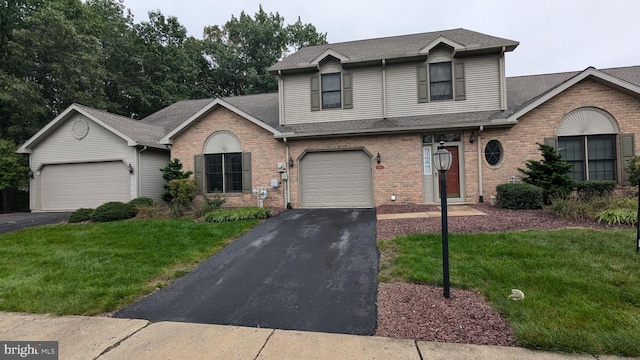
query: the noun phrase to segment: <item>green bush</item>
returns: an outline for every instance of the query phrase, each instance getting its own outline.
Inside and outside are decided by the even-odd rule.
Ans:
[[[552,147],[547,145],[538,143],[539,150],[541,151],[543,159],[539,161],[529,160],[525,161],[526,170],[520,168],[516,169],[524,175],[523,181],[530,184],[535,185],[543,189],[543,200],[545,204],[550,204],[553,198],[566,198],[571,194],[575,186],[575,182],[568,174],[572,166],[563,161],[560,154]]]
[[[496,187],[497,194],[496,199],[496,204],[498,207],[510,209],[541,209],[543,206],[543,190],[539,187],[525,183],[504,183],[506,184],[501,184]]]
[[[616,185],[614,181],[590,180],[592,181],[584,181],[576,183],[576,190],[579,198],[589,198],[607,196],[611,195]]]
[[[271,210],[265,208],[253,207],[244,207],[246,208],[230,209],[218,209],[208,213],[204,216],[204,220],[208,222],[217,222],[234,221],[250,219],[265,219],[271,215]]]
[[[88,208],[80,208],[71,213],[68,220],[69,223],[76,223],[83,222],[91,220],[91,218],[94,212],[94,209]]]
[[[172,201],[168,204],[171,211],[172,215],[176,217],[183,215],[186,210],[190,210],[196,195],[196,180],[192,179],[177,179],[169,181],[168,186],[168,193],[170,194]]]
[[[140,197],[132,200],[127,203],[131,208],[132,214],[131,212],[131,217],[135,217],[139,212],[139,208],[144,207],[153,207],[157,205],[155,200],[147,197]]]
[[[95,222],[106,222],[123,220],[131,218],[131,208],[128,204],[121,202],[116,201],[112,202],[108,202],[97,207],[94,211],[90,219]]]
[[[182,165],[179,159],[175,158],[164,167],[159,170],[163,173],[163,178],[167,183],[162,187],[166,190],[161,196],[162,200],[168,204],[169,204],[173,201],[173,197],[172,197],[169,183],[174,180],[183,179],[187,179],[194,173],[191,171],[182,172]]]
[[[594,219],[599,223],[605,222],[610,225],[637,225],[637,210],[621,208],[617,208],[615,209],[610,209],[600,212]]]
[[[633,186],[639,185],[640,181],[640,156],[637,155],[630,158],[627,162],[624,167],[625,172],[628,174],[630,184]]]
[[[208,213],[218,209],[225,203],[226,203],[226,199],[217,194],[212,197],[205,195],[203,195],[203,200],[199,207],[195,210],[194,217],[199,218],[203,216]]]

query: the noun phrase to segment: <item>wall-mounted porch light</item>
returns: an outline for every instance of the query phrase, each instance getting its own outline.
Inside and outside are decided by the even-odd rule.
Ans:
[[[34,174],[32,170],[30,168],[27,173],[28,177],[28,178],[32,179],[34,178]]]
[[[477,137],[476,133],[474,132],[476,131],[472,131],[472,132],[469,139],[470,143],[472,144],[476,141]]]
[[[289,167],[292,168],[294,167],[294,161],[291,156],[288,161]]]
[[[379,152],[378,151],[376,158],[377,165],[378,164],[382,163],[381,162],[381,156]]]
[[[132,165],[131,162],[128,166],[128,170],[130,174],[133,174],[134,172],[134,170]]]

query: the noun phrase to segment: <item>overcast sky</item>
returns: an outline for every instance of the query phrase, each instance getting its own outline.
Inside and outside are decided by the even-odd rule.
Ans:
[[[330,43],[462,28],[517,41],[521,44],[512,52],[507,54],[506,67],[508,76],[527,75],[582,70],[590,66],[604,68],[640,65],[640,0],[475,0],[471,1],[451,0],[428,1],[424,0],[329,0],[319,1],[297,0],[262,1],[246,0],[124,0],[124,5],[132,11],[135,23],[148,20],[147,11],[160,9],[165,16],[175,16],[191,35],[201,39],[203,27],[210,25],[224,25],[234,14],[237,18],[242,10],[253,17],[261,3],[266,12],[278,13],[285,18],[285,24],[295,23],[299,15],[303,23],[312,23],[319,32],[327,33],[327,39]]]

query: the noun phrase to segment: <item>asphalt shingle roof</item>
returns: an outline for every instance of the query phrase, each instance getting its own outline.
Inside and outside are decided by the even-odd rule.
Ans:
[[[285,70],[309,67],[311,62],[330,49],[347,57],[351,62],[402,58],[420,55],[420,51],[425,47],[441,36],[465,46],[469,50],[475,50],[506,47],[511,52],[519,43],[515,41],[496,37],[460,28],[449,30],[363,40],[305,47],[290,55],[271,67],[269,71],[275,72],[279,70]]]

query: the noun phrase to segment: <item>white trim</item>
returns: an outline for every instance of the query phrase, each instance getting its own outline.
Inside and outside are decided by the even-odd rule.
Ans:
[[[214,108],[220,106],[225,108],[248,120],[262,128],[272,133],[276,136],[281,135],[281,132],[245,112],[225,101],[219,98],[216,98],[192,116],[162,138],[159,141],[160,144],[169,145],[173,143],[172,138],[181,133],[194,122],[198,120]]]
[[[34,145],[42,139],[50,134],[54,131],[75,112],[84,116],[126,141],[128,146],[135,146],[139,144],[136,141],[119,131],[110,126],[98,118],[93,116],[75,104],[72,104],[33,136],[17,149],[16,153],[32,153],[31,145]]]
[[[443,43],[455,49],[453,53],[455,54],[456,51],[464,50],[466,47],[463,45],[459,43],[449,39],[441,35],[436,39],[428,44],[419,51],[420,54],[427,54],[435,47],[441,43]]]
[[[320,62],[326,58],[326,57],[331,56],[336,58],[340,60],[340,62],[348,62],[349,58],[346,56],[332,49],[328,49],[311,61],[309,64],[313,66],[318,66]]]
[[[587,68],[587,69],[561,84],[522,109],[508,117],[507,120],[518,121],[516,120],[562,92],[581,81],[591,76],[607,82],[637,94],[640,95],[640,86],[635,85],[615,77],[591,67]]]

